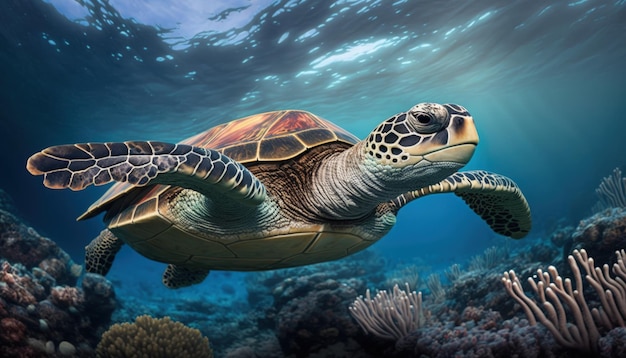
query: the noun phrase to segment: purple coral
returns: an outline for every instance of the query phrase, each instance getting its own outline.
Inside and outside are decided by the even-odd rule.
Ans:
[[[327,277],[323,274],[314,274],[314,275],[299,277],[293,280],[287,279],[275,290],[277,315],[277,335],[284,352],[298,356],[302,356],[325,349],[340,342],[345,342],[347,338],[356,336],[358,327],[349,315],[347,307],[356,295],[356,291],[350,287],[336,280]]]

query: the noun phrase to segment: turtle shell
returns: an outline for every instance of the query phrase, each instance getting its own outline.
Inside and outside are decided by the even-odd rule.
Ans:
[[[182,143],[217,150],[229,157],[243,164],[251,162],[268,161],[281,161],[293,158],[310,148],[331,142],[340,141],[353,145],[360,140],[343,129],[309,112],[293,110],[284,110],[259,114],[236,120],[215,127],[183,141]]]
[[[263,113],[250,116],[219,125],[182,141],[181,143],[216,150],[243,164],[250,164],[260,162],[278,162],[287,160],[295,157],[314,147],[333,142],[341,142],[351,145],[358,143],[359,139],[345,130],[309,112],[297,110],[284,110]],[[158,185],[152,188],[137,187],[127,183],[116,183],[77,220],[87,219],[109,209],[113,202],[134,192],[131,198],[143,197],[142,202],[161,193],[170,186]]]

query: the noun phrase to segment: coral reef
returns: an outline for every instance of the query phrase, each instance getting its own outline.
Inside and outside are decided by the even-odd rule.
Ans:
[[[369,357],[357,340],[365,341],[369,339],[349,314],[348,307],[360,291],[364,293],[366,280],[380,285],[385,279],[384,271],[385,263],[379,256],[372,252],[363,252],[340,261],[326,263],[284,270],[248,273],[246,281],[250,311],[225,325],[227,331],[210,333],[216,354],[231,357],[261,357],[308,356],[315,357],[340,356]],[[224,350],[219,345],[226,340],[232,340],[233,332],[237,332],[237,340]],[[217,340],[215,334],[223,338]]]
[[[0,335],[0,356],[6,357],[21,356],[40,356],[43,352],[53,353],[72,352],[71,356],[92,356],[92,349],[98,341],[99,336],[108,324],[115,304],[106,306],[107,302],[115,302],[114,292],[110,291],[107,295],[100,295],[86,288],[95,285],[106,285],[106,278],[95,275],[83,279],[81,287],[69,286],[56,286],[51,288],[44,285],[20,264],[12,265],[6,261],[2,261],[2,273],[0,273],[0,318],[3,327],[12,327],[10,335]],[[69,348],[70,343],[75,349]]]
[[[115,324],[102,335],[102,339],[98,345],[96,351],[96,357],[149,357],[160,358],[178,357],[201,358],[212,358],[213,354],[207,338],[202,336],[199,330],[188,327],[181,323],[172,321],[169,317],[161,318],[155,318],[144,315],[136,318],[134,323]]]
[[[111,315],[116,306],[115,294],[110,284],[104,277],[97,275],[86,275],[77,287],[77,280],[81,273],[80,265],[75,264],[68,255],[52,240],[42,237],[33,229],[27,226],[15,215],[3,209],[13,209],[13,205],[6,205],[6,194],[0,204],[0,357],[25,357],[58,356],[91,357],[101,334],[109,323]],[[108,286],[109,291],[96,290],[91,287]]]
[[[614,251],[626,247],[626,208],[610,208],[594,214],[590,217],[580,221],[579,225],[572,234],[573,244],[572,249],[584,249],[599,262],[609,262],[614,256]]]
[[[554,348],[555,344],[550,335],[546,333],[544,327],[529,326],[527,321],[516,319],[509,320],[502,322],[498,314],[491,311],[484,311],[471,307],[467,308],[474,311],[477,316],[472,318],[462,314],[460,322],[452,317],[446,321],[421,328],[397,342],[395,355],[402,357],[418,357],[422,356],[433,357],[506,357],[515,356],[528,358],[558,356]]]
[[[626,327],[618,327],[611,330],[605,335],[601,337],[598,341],[598,345],[599,355],[602,357],[626,357]]]
[[[304,356],[309,352],[314,352],[327,348],[356,334],[358,327],[356,323],[348,314],[348,306],[353,300],[357,292],[351,287],[356,286],[346,284],[323,273],[318,273],[311,275],[283,281],[275,290],[275,307],[277,314],[277,336],[283,350],[287,354],[294,354],[298,356]]]
[[[17,304],[24,306],[35,303],[45,296],[45,289],[41,282],[28,275],[29,273],[23,265],[17,264],[13,266],[8,261],[2,261],[0,267],[0,297]],[[47,284],[44,280],[43,285]]]
[[[67,253],[62,250],[58,245],[51,240],[41,236],[32,228],[27,226],[18,218],[14,214],[0,209],[0,249],[1,257],[10,262],[23,264],[28,270],[36,269],[42,271],[38,275],[46,275],[53,279],[55,285],[74,285],[81,272],[81,266],[74,263]]]

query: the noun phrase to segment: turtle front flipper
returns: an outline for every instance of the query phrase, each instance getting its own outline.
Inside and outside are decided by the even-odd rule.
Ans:
[[[463,199],[473,211],[481,217],[497,233],[517,239],[525,237],[531,229],[531,219],[529,206],[523,194],[515,182],[506,176],[479,170],[475,171],[459,172],[452,175],[440,182],[402,195],[393,200],[393,203],[398,209],[413,200],[431,194],[452,192]]]
[[[164,272],[162,280],[165,286],[172,289],[180,288],[200,283],[206,278],[210,271],[206,269],[196,269],[178,265],[169,264]]]
[[[27,164],[27,169],[32,175],[44,175],[44,186],[55,189],[66,188],[81,190],[90,185],[103,185],[113,181],[126,182],[138,186],[153,184],[162,184],[178,186],[191,189],[209,196],[217,191],[232,198],[256,205],[262,203],[266,196],[265,187],[255,176],[242,165],[217,151],[189,145],[147,141],[134,141],[115,143],[89,143],[55,146],[47,148],[29,158]]]

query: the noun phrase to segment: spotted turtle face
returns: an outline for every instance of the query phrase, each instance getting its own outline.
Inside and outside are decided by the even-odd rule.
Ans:
[[[471,116],[464,107],[454,104],[419,103],[406,112],[400,113],[386,120],[373,130],[367,139],[365,145],[366,154],[380,164],[401,168],[411,165],[416,165],[440,162],[458,163],[462,166],[467,163],[473,154],[475,147],[478,143],[478,135]]]

